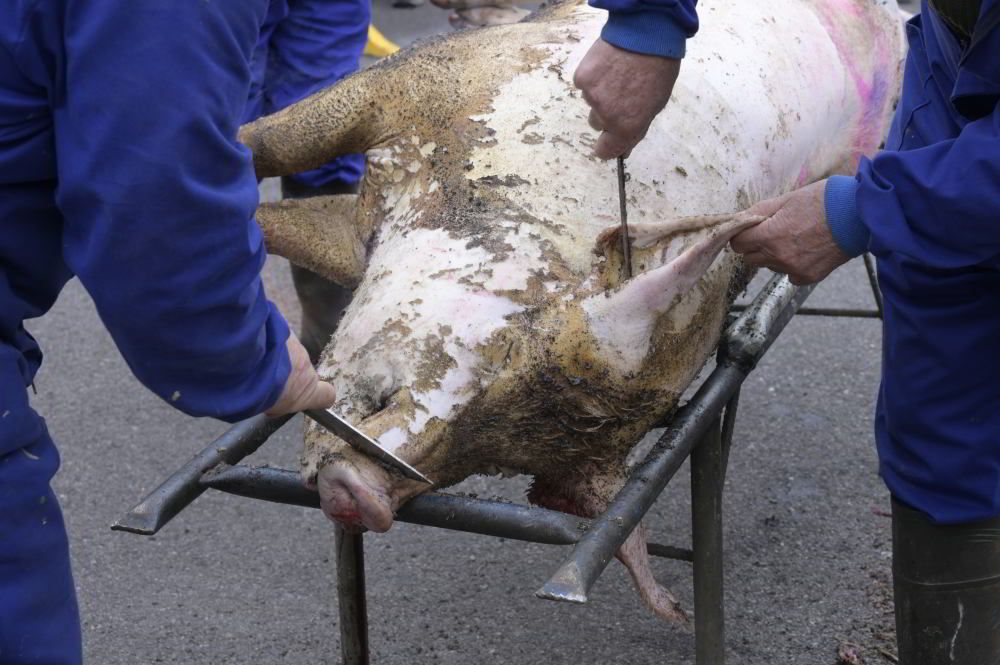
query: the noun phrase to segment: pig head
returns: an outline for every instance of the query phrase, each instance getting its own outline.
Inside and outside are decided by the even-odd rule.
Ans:
[[[596,136],[586,123],[588,108],[571,84],[572,72],[603,24],[602,13],[572,1],[553,5],[520,23],[458,33],[398,54],[241,132],[261,177],[296,173],[348,152],[367,152],[367,172],[358,198],[265,205],[257,213],[271,250],[357,290],[318,368],[338,391],[336,410],[443,487],[477,473],[532,474],[531,501],[584,516],[600,512],[624,481],[626,454],[647,431],[671,412],[716,345],[729,304],[750,277],[726,244],[733,234],[759,221],[736,211],[829,174],[848,171],[881,141],[897,90],[901,55],[900,27],[893,9],[867,0],[779,0],[769,4],[711,0],[702,3],[703,27],[691,47],[672,101],[628,160],[630,229],[635,277],[622,275],[615,169],[590,154]],[[385,532],[402,502],[429,488],[399,476],[316,426],[308,427],[302,471],[307,484],[318,487],[326,514],[345,524]],[[653,583],[639,530],[620,553],[647,604],[664,618],[682,617],[674,598]]]

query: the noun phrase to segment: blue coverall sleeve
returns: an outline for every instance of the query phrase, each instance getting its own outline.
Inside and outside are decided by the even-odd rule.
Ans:
[[[695,0],[589,0],[593,7],[609,10],[609,17],[601,35],[602,39],[625,50],[651,55],[681,59],[685,53],[685,40],[697,33],[698,23]]]
[[[57,203],[64,216],[64,257],[94,299],[100,315],[134,374],[155,393],[187,413],[236,420],[264,411],[278,399],[290,369],[285,344],[289,331],[281,315],[266,298],[259,274],[266,256],[260,232],[254,220],[257,192],[250,152],[235,139],[250,83],[249,59],[268,2],[203,2],[199,0],[144,0],[140,2],[95,2],[79,0],[66,2],[65,26],[66,67],[53,91],[58,177]]]
[[[951,269],[973,267],[1000,268],[1000,225],[997,218],[1000,207],[1000,107],[991,114],[967,124],[956,138],[937,142],[918,149],[882,152],[872,160],[863,160],[859,169],[856,193],[857,223],[864,223],[870,235],[868,249],[877,256],[892,253],[902,254],[930,268]]]
[[[274,113],[341,79],[357,70],[367,39],[369,25],[371,21],[371,0],[289,0],[289,11],[287,17],[277,25],[272,36],[265,93],[267,101],[264,113]]]
[[[371,0],[289,0],[287,17],[277,24],[270,38],[268,65],[266,73],[264,113],[275,113],[358,70],[360,59],[366,43],[371,16]],[[316,169],[294,175],[293,179],[307,186],[320,187],[333,182],[354,183],[359,181],[364,171],[364,155],[353,154],[339,157]]]

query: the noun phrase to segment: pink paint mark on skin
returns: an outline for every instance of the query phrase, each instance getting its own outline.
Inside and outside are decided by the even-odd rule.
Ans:
[[[800,188],[811,182],[810,172],[806,164],[803,164],[800,170],[796,186]]]
[[[855,86],[861,106],[861,115],[852,142],[852,157],[855,162],[878,147],[883,134],[884,111],[892,83],[886,73],[892,69],[888,48],[875,14],[876,9],[863,10],[857,0],[834,0],[828,3],[819,5],[817,9],[818,16],[835,47]],[[875,37],[873,69],[870,76],[863,71],[856,57],[859,49],[854,49],[840,29],[838,21],[844,14],[848,14],[864,22],[868,32]]]
[[[836,5],[836,12],[849,14],[856,18],[861,15],[861,9],[859,5],[852,0],[839,0],[836,2],[830,4]]]

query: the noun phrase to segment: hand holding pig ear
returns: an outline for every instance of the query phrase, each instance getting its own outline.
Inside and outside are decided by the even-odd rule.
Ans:
[[[836,244],[826,220],[824,194],[827,180],[822,180],[783,196],[758,203],[741,214],[763,216],[766,220],[734,237],[731,242],[732,249],[741,254],[748,265],[768,268],[774,271],[787,274],[794,285],[815,284],[850,258]]]
[[[616,47],[602,39],[597,39],[575,71],[574,82],[591,108],[589,123],[594,129],[602,132],[594,149],[595,155],[602,159],[610,159],[626,155],[644,138],[653,119],[666,106],[679,73],[681,60],[677,59],[636,53]]]
[[[320,380],[310,361],[308,353],[294,333],[290,333],[286,345],[291,365],[291,369],[282,392],[278,400],[265,414],[271,418],[290,413],[295,413],[308,409],[324,409],[332,406],[336,398],[333,386]]]

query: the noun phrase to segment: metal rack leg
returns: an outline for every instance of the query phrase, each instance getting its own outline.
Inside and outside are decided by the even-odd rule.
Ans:
[[[363,536],[359,533],[349,533],[336,525],[335,537],[337,576],[337,588],[340,618],[342,657],[344,665],[369,665],[370,659],[368,637],[367,614],[363,546]]]
[[[722,490],[724,481],[723,450],[720,423],[716,421],[691,455],[692,489],[692,511],[696,661],[697,665],[725,665],[725,636],[723,595]]]

